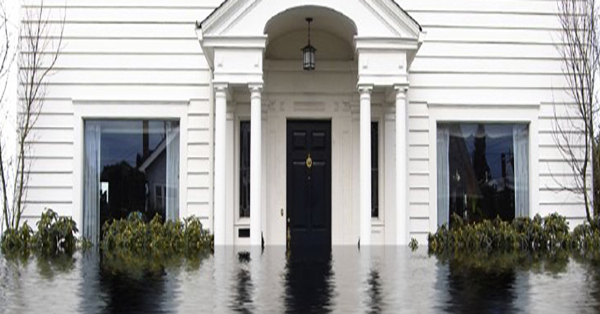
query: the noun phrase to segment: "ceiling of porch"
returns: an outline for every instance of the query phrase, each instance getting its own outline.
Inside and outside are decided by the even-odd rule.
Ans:
[[[354,60],[353,39],[357,32],[354,23],[346,17],[332,10],[321,7],[306,6],[287,10],[272,18],[266,26],[265,33],[269,39],[266,52],[266,58],[272,60],[302,60],[302,54],[301,50],[307,43],[307,22],[304,20],[308,17],[314,18],[311,24],[311,43],[317,50],[318,60],[328,60],[345,61]]]

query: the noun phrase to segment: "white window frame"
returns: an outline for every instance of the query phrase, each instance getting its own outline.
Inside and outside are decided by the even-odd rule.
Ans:
[[[85,151],[84,142],[84,124],[86,120],[179,120],[180,138],[179,197],[179,211],[180,217],[187,217],[193,215],[200,217],[201,213],[192,212],[188,210],[188,184],[187,180],[188,158],[188,113],[189,101],[178,102],[154,103],[141,102],[135,103],[128,102],[124,103],[106,102],[102,101],[86,102],[73,101],[74,113],[73,117],[74,125],[73,186],[73,218],[79,227],[83,225],[84,206],[83,202],[84,158]]]
[[[378,153],[378,185],[379,183],[378,196],[379,212],[377,217],[371,217],[372,225],[377,226],[379,225],[384,226],[385,224],[385,213],[386,209],[385,196],[385,173],[386,175],[385,166],[385,119],[383,115],[380,110],[372,110],[373,117],[371,122],[377,122],[378,132],[378,141],[377,145]]]
[[[441,123],[520,123],[529,125],[529,214],[531,218],[539,213],[539,136],[539,118],[540,104],[518,104],[472,105],[440,104],[428,103],[429,119],[429,202],[429,231],[434,233],[437,229],[437,218],[438,212],[437,201],[437,126]]]
[[[157,188],[159,188],[161,192],[161,196],[162,200],[164,203],[164,207],[160,209],[164,209],[166,214],[166,184],[163,184],[157,183],[155,184],[154,185],[154,204],[156,208],[157,202]]]
[[[233,131],[234,129],[234,137],[233,135],[234,143],[234,172],[233,176],[234,196],[234,229],[235,231],[234,238],[238,238],[237,230],[240,228],[250,228],[250,217],[240,217],[240,160],[241,156],[240,145],[240,127],[242,121],[250,121],[250,104],[248,103],[235,105],[235,113]]]

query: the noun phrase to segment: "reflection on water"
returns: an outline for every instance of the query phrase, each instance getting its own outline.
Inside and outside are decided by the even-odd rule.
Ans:
[[[285,306],[288,313],[315,313],[313,312],[327,313],[331,312],[331,301],[333,296],[334,284],[334,274],[332,268],[331,252],[325,251],[317,251],[303,250],[301,251],[292,253],[286,264],[284,280],[285,290]]]
[[[142,259],[131,256],[116,259],[91,252],[49,259],[41,258],[0,258],[0,313],[44,313],[67,312],[104,313],[190,313],[355,313],[408,312],[421,313],[596,312],[600,311],[600,268],[598,262],[578,257],[554,256],[550,258],[535,256],[475,256],[429,257],[424,249],[413,253],[408,248],[380,248],[360,251],[354,247],[336,247],[326,252],[304,251],[287,255],[284,248],[268,247],[263,251],[251,251],[241,259],[237,248],[217,248],[215,254],[192,259],[147,257]]]
[[[447,305],[446,311],[454,313],[507,313],[515,311],[514,304],[516,296],[515,287],[518,286],[516,271],[515,269],[494,269],[486,271],[481,271],[481,269],[465,267],[460,263],[451,260],[448,266],[448,283],[451,303],[450,301]]]

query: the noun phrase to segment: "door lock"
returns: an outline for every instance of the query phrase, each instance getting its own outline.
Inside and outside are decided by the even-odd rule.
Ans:
[[[284,212],[283,208],[281,208],[280,213],[282,217],[284,216]]]

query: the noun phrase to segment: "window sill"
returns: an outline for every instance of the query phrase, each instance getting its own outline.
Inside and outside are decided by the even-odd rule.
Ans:
[[[235,227],[246,227],[250,226],[251,222],[250,218],[238,218],[236,222],[234,224]]]
[[[372,226],[385,226],[384,221],[379,218],[372,218],[371,223]]]

